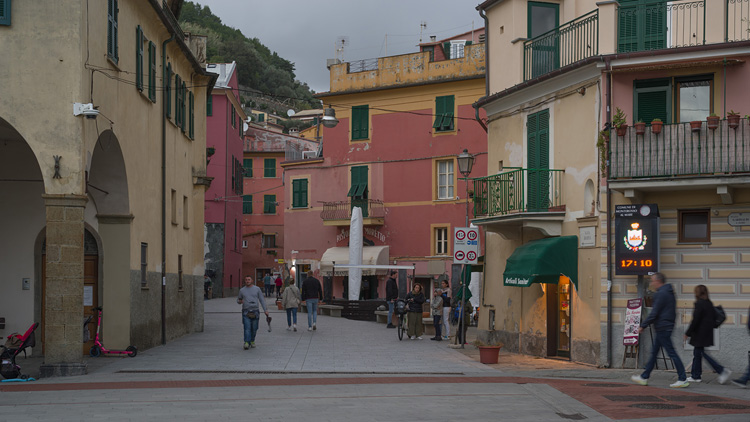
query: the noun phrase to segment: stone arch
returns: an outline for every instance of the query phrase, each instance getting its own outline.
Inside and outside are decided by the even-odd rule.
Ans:
[[[119,141],[112,130],[105,130],[100,135],[91,154],[87,158],[87,191],[96,205],[97,213],[101,215],[128,215],[130,210],[127,173],[125,163]]]

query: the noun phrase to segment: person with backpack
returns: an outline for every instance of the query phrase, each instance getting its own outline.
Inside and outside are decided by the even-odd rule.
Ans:
[[[750,365],[749,363],[748,367],[743,376],[737,379],[732,380],[732,384],[742,388],[747,388],[748,381],[750,380]],[[750,309],[748,309],[748,319],[747,326],[749,333],[750,331]]]
[[[290,284],[284,291],[282,295],[282,307],[286,310],[288,326],[287,331],[292,330],[297,331],[297,313],[299,305],[301,301],[301,296],[299,288],[295,284]]]
[[[710,301],[708,291],[706,285],[697,285],[694,290],[696,300],[693,313],[692,320],[684,336],[685,341],[690,338],[689,342],[694,348],[691,376],[687,378],[687,382],[701,383],[702,379],[702,360],[705,359],[714,370],[719,374],[718,381],[721,384],[727,383],[732,371],[722,366],[709,355],[705,352],[705,347],[709,347],[714,345],[713,336],[713,332],[716,327],[716,312],[712,302]]]

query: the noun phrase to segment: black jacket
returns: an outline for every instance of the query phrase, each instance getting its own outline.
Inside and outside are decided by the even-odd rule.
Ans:
[[[408,310],[410,312],[417,312],[422,313],[423,309],[422,305],[424,304],[425,300],[425,295],[421,292],[415,295],[413,292],[409,292],[406,298],[407,302]],[[410,299],[414,299],[411,302]]]
[[[709,347],[714,345],[713,339],[715,319],[716,317],[714,307],[710,300],[699,299],[695,302],[692,320],[685,334],[690,338],[689,343],[695,347]]]
[[[672,331],[674,327],[676,316],[676,298],[671,284],[664,284],[658,289],[653,298],[653,307],[646,320],[640,324],[644,329],[653,323],[656,331]]]
[[[323,299],[322,289],[320,281],[313,277],[307,277],[303,282],[301,292],[301,300],[314,299]]]
[[[388,278],[386,285],[386,301],[390,301],[398,299],[399,294],[398,290],[398,286],[396,280],[392,278]]]

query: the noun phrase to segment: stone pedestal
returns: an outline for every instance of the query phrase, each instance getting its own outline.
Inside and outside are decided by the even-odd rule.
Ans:
[[[42,368],[44,374],[55,375],[69,375],[85,373],[85,366],[82,357],[83,288],[84,266],[84,208],[88,197],[77,195],[43,195],[46,208],[46,275],[44,321],[45,363]]]

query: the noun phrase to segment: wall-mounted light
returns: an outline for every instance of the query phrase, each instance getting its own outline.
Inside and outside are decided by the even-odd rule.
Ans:
[[[99,110],[91,103],[81,104],[83,103],[73,103],[73,112],[74,116],[83,115],[90,119],[95,119],[99,114]]]

